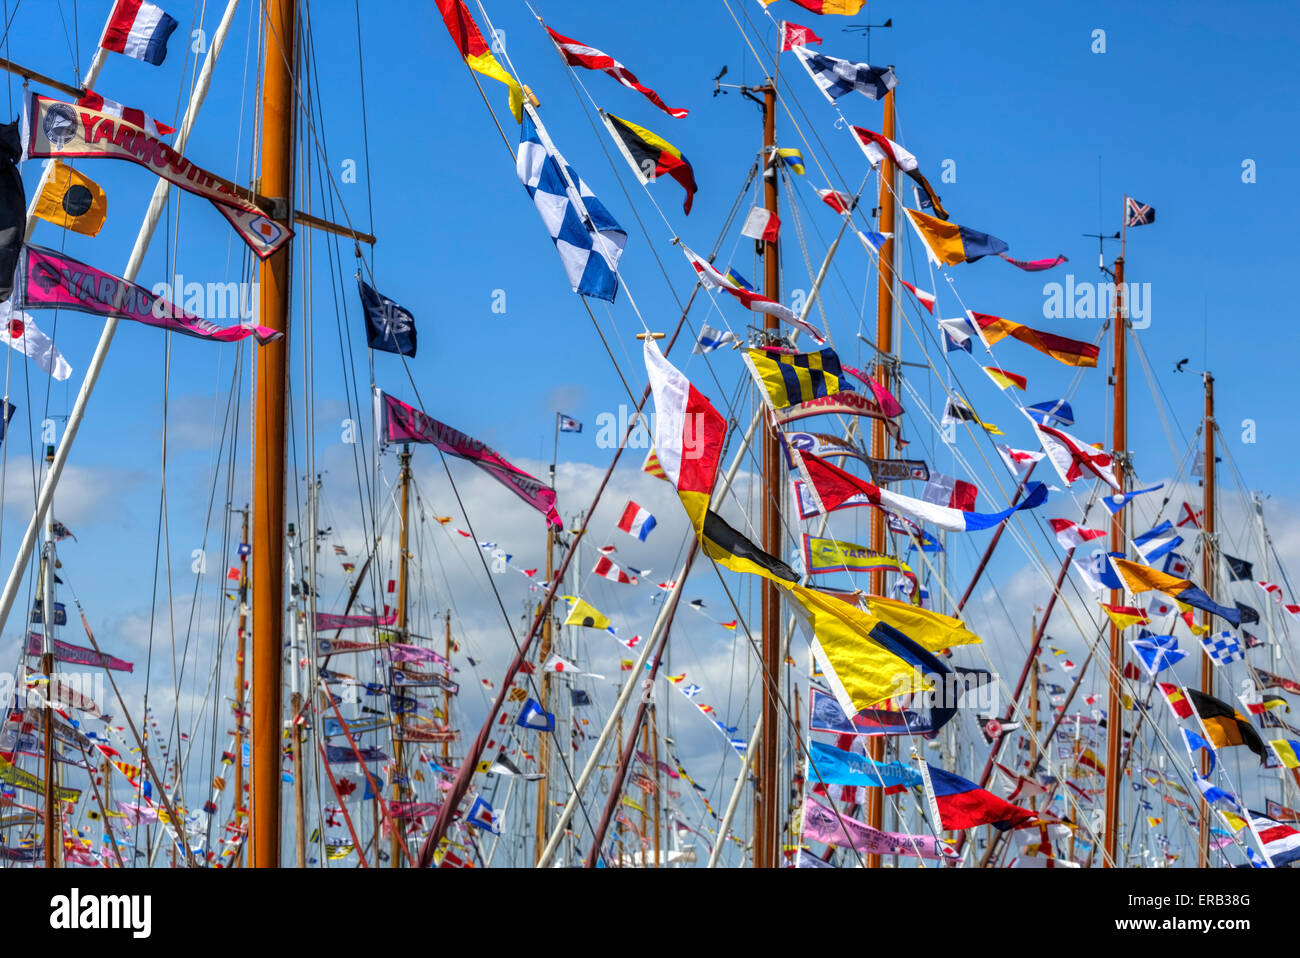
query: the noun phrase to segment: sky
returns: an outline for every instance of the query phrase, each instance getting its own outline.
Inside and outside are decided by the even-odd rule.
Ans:
[[[552,140],[629,233],[616,304],[590,304],[602,335],[566,283],[553,247],[513,171],[514,132],[500,84],[481,80],[491,115],[437,17],[422,5],[374,0],[358,7],[336,0],[312,4],[311,121],[300,122],[299,208],[374,232],[364,272],[415,316],[421,347],[413,360],[365,351],[351,244],[300,229],[291,333],[291,519],[303,527],[308,448],[323,479],[324,514],[351,560],[366,544],[358,479],[371,449],[366,394],[370,381],[467,433],[545,479],[558,411],[583,421],[583,433],[559,437],[558,505],[567,522],[587,508],[612,451],[599,445],[601,417],[619,418],[645,385],[636,331],[671,331],[694,282],[673,238],[756,280],[761,272],[736,224],[719,236],[761,142],[760,112],[735,89],[713,97],[713,78],[725,63],[727,82],[757,84],[765,76],[732,15],[770,63],[775,30],[755,0],[658,4],[654,10],[553,0],[532,6],[558,31],[609,52],[689,117],[675,120],[602,74],[583,73],[576,88],[524,2],[486,5],[517,75],[535,91]],[[858,17],[818,17],[782,0],[770,12],[814,28],[826,54],[866,61],[867,41],[847,24],[894,22],[870,34],[870,62],[897,70],[898,141],[916,155],[955,221],[1005,239],[1017,259],[1070,258],[1050,273],[1024,273],[993,258],[932,274],[913,235],[900,233],[900,275],[939,296],[938,316],[967,307],[1091,342],[1101,327],[1096,316],[1048,317],[1049,283],[1098,281],[1096,233],[1115,233],[1126,194],[1157,208],[1157,222],[1128,232],[1127,279],[1142,285],[1150,325],[1134,333],[1160,386],[1157,402],[1136,359],[1130,367],[1129,443],[1140,482],[1181,481],[1162,515],[1143,501],[1134,527],[1169,516],[1198,491],[1179,468],[1202,416],[1202,370],[1214,373],[1223,462],[1225,551],[1258,559],[1241,493],[1257,491],[1284,560],[1300,552],[1292,486],[1289,325],[1277,306],[1289,257],[1276,238],[1297,215],[1296,84],[1289,57],[1300,14],[1289,4],[1061,4],[870,3]],[[78,537],[59,546],[65,581],[85,607],[100,641],[170,675],[172,646],[190,642],[185,695],[202,700],[224,573],[238,540],[223,514],[249,501],[250,345],[216,345],[122,324],[56,495],[55,513]],[[452,526],[420,530],[421,616],[453,606],[466,646],[482,651],[482,677],[498,675],[510,651],[500,606],[459,526],[507,550],[523,568],[542,565],[543,523],[463,463],[451,465],[468,523],[436,457],[418,449],[414,466],[427,516],[454,515]],[[778,143],[803,149],[807,171],[782,198],[784,298],[805,290],[839,224],[812,189],[857,190],[868,168],[832,109],[788,53],[780,61]],[[927,316],[904,299],[898,340],[904,361],[939,363],[940,374],[908,366],[902,399],[911,454],[980,485],[980,508],[999,509],[1012,489],[987,440],[962,431],[953,450],[938,442],[918,404],[938,418],[948,382],[1019,448],[1034,448],[1024,417],[959,353],[946,368]],[[78,313],[36,314],[75,370],[67,384],[55,384],[13,352],[5,369],[9,397],[19,408],[5,443],[0,565],[7,571],[30,514],[42,419],[62,427],[99,335],[100,321]],[[204,168],[244,183],[256,168],[257,4],[241,5],[186,154]],[[1017,520],[1019,530],[995,556],[973,611],[996,667],[1013,677],[1060,551],[1039,522]],[[138,281],[220,283],[253,278],[249,252],[208,203],[174,192]],[[711,569],[696,570],[686,598],[704,597],[714,623],[692,612],[668,664],[703,684],[728,722],[746,728],[753,656],[717,623],[737,617]],[[222,5],[166,3],[181,24],[159,68],[111,54],[96,86],[101,93],[175,124]],[[62,1],[14,10],[2,56],[71,83],[86,71],[108,3]],[[79,161],[109,194],[108,224],[92,239],[41,222],[33,239],[120,276],[154,181],[133,164]],[[626,453],[591,525],[591,546],[603,544],[628,497],[652,508],[661,526],[647,545],[617,539],[623,562],[668,578],[680,557],[687,527],[668,487],[638,472],[642,450]],[[813,319],[827,327],[844,362],[868,367],[875,330],[875,266],[856,243],[842,243]],[[670,140],[691,160],[700,189],[689,218],[671,179],[640,188],[600,127],[593,102]],[[673,361],[728,415],[747,423],[749,404],[730,408],[745,375],[736,352],[688,357],[684,347],[701,321],[742,334],[751,317],[736,304],[700,297]],[[717,734],[676,699],[670,708],[687,764],[704,766],[724,798],[738,765]],[[1025,403],[1065,396],[1074,372],[1009,340],[995,349],[996,363],[1029,377]],[[1110,445],[1109,347],[1073,394],[1079,438]],[[595,554],[579,556],[587,594],[628,632],[646,634],[654,617],[650,585],[629,594],[585,576]],[[973,533],[948,548],[949,589],[959,595],[988,537]],[[854,94],[838,102],[847,121],[880,130],[881,105]],[[739,523],[757,502],[749,460],[726,508]],[[529,596],[525,579],[506,576],[500,599],[516,629]],[[619,649],[593,636],[576,650],[616,678]],[[830,524],[836,538],[867,542],[866,513],[853,509]],[[341,602],[348,582],[322,552],[322,599]],[[1077,486],[1050,506],[1079,521],[1088,492]],[[755,612],[751,584],[728,581],[743,613]],[[16,652],[23,625],[11,614],[2,641]],[[7,77],[9,111],[18,115],[23,83]],[[470,721],[486,706],[478,689],[463,698]],[[359,425],[365,448],[344,443],[348,419]],[[23,166],[28,191],[40,180],[40,160]],[[143,692],[141,668],[124,683],[132,696]],[[1084,642],[1058,618],[1072,654]],[[383,463],[388,493],[397,471],[390,453]]]

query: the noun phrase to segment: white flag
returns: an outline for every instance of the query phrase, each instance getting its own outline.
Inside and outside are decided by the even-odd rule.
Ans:
[[[70,378],[73,370],[49,338],[37,326],[29,314],[20,311],[13,315],[11,302],[0,303],[0,322],[4,325],[6,342],[14,349],[33,359],[41,369],[58,381],[64,381]]]

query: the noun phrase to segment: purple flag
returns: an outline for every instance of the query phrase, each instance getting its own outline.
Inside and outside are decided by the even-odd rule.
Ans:
[[[880,831],[846,816],[837,816],[834,810],[808,797],[804,809],[804,839],[851,848],[863,853],[908,855],[928,859],[954,859],[958,857],[954,849],[931,836],[899,834]]]
[[[94,649],[72,645],[57,639],[53,642],[55,656],[57,660],[74,664],[96,666],[111,669],[133,672],[133,664],[109,655],[98,653]],[[29,633],[28,646],[28,655],[40,655],[44,652],[42,635],[37,633]]]
[[[350,628],[368,628],[394,625],[396,621],[396,611],[381,617],[370,615],[343,615],[317,612],[315,618],[315,631],[319,632]],[[356,651],[351,649],[340,649],[335,651]]]
[[[562,527],[555,505],[556,493],[539,480],[514,466],[483,443],[427,416],[413,407],[375,389],[376,413],[380,418],[382,440],[389,442],[411,442],[432,444],[445,453],[474,463],[507,486],[532,507],[543,513],[551,525]]]
[[[445,667],[450,667],[451,663],[443,656],[432,650],[417,647],[412,645],[396,643],[386,646],[390,651],[390,656],[393,661],[400,662],[432,662]]]
[[[262,344],[281,337],[283,333],[258,325],[222,327],[180,308],[140,286],[94,268],[55,251],[26,244],[20,258],[15,298],[22,309],[64,308],[102,316],[113,316],[199,338],[221,342],[240,341],[253,334]]]

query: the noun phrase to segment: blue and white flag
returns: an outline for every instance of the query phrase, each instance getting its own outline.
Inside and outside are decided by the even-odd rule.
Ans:
[[[1190,571],[1190,563],[1185,557],[1177,553],[1171,553],[1166,556],[1162,571],[1178,578],[1188,578]]]
[[[563,414],[557,414],[558,418],[558,431],[565,432],[582,433],[582,423],[574,418]]]
[[[574,292],[609,302],[614,302],[618,288],[617,269],[628,235],[555,148],[530,107],[526,107],[517,159],[517,175],[532,198],[553,241]]]
[[[811,742],[809,748],[810,765],[808,775],[810,781],[823,782],[827,784],[872,786],[921,785],[921,775],[911,768],[896,761],[885,763],[875,761],[864,755],[859,755],[817,742]]]
[[[1040,402],[1027,406],[1025,412],[1040,425],[1049,425],[1072,426],[1075,421],[1071,405],[1065,399],[1059,399]]]
[[[1163,483],[1154,486],[1121,494],[1114,494],[1102,497],[1101,502],[1113,515],[1119,512],[1129,501],[1137,496],[1153,492],[1162,488]]]
[[[738,342],[736,335],[730,331],[720,331],[706,324],[701,327],[699,337],[693,349],[694,354],[705,354],[710,352],[730,343]]]
[[[545,711],[535,699],[529,698],[521,709],[516,719],[516,725],[526,728],[548,732],[553,731],[555,727],[555,718],[553,714]]]
[[[1237,639],[1232,632],[1226,630],[1214,635],[1206,635],[1201,637],[1201,643],[1206,653],[1214,662],[1218,666],[1226,665],[1243,657],[1243,653]]]
[[[1194,769],[1199,764],[1196,760],[1196,751],[1202,749],[1208,753],[1210,760],[1209,772],[1213,772],[1217,760],[1214,747],[1200,735],[1185,728],[1179,728]],[[1203,779],[1198,778],[1198,787]],[[1212,801],[1207,793],[1207,801]]]
[[[1135,548],[1139,555],[1149,563],[1165,555],[1184,542],[1183,538],[1176,533],[1170,520],[1165,520],[1153,529],[1134,539]]]
[[[891,68],[881,68],[828,56],[814,52],[805,47],[794,47],[793,50],[813,80],[832,103],[840,96],[856,91],[874,100],[882,99],[886,92],[893,89],[898,82]]]
[[[1164,669],[1172,666],[1186,656],[1186,652],[1178,648],[1177,638],[1173,636],[1146,635],[1129,642],[1130,647],[1142,662],[1149,676],[1154,676]]]
[[[494,834],[500,834],[500,828],[491,805],[480,796],[477,796],[467,818],[468,823]]]

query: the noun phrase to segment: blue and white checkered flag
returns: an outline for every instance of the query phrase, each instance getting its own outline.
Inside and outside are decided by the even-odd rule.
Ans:
[[[555,245],[574,292],[613,303],[618,289],[617,269],[628,235],[555,148],[530,107],[526,110],[517,157],[517,174],[532,198]]]
[[[1223,631],[1214,636],[1206,635],[1200,639],[1206,654],[1219,666],[1225,665],[1244,657],[1237,639],[1230,631]]]
[[[897,80],[892,70],[849,61],[816,53],[805,47],[794,47],[794,51],[814,81],[832,103],[839,97],[851,92],[857,91],[874,100],[878,100],[896,86]]]

